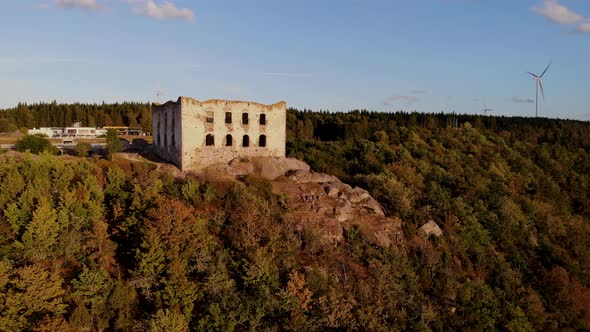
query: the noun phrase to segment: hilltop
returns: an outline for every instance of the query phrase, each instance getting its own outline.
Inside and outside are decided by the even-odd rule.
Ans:
[[[37,324],[52,330],[69,327],[144,330],[150,328],[208,330],[276,329],[281,330],[527,330],[590,329],[590,123],[579,121],[425,114],[352,112],[336,114],[288,111],[288,154],[311,168],[290,169],[272,180],[237,171],[238,180],[195,174],[178,175],[157,163],[119,158],[114,161],[44,156],[16,161],[11,157],[1,158],[0,237],[2,303],[11,303],[13,310],[1,309],[0,330],[28,329]],[[419,229],[426,224],[440,226],[439,236],[428,236]],[[31,285],[44,284],[43,292]]]

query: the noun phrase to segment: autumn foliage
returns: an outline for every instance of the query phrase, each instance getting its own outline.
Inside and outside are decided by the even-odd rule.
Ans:
[[[446,115],[386,114],[355,112],[338,114],[289,111],[289,154],[307,161],[314,169],[336,175],[349,183],[366,188],[382,204],[388,214],[402,218],[405,238],[400,246],[382,247],[368,240],[357,227],[345,230],[341,244],[326,244],[314,228],[298,229],[284,221],[289,211],[288,199],[273,193],[269,182],[249,177],[237,182],[218,182],[189,175],[181,179],[155,169],[154,164],[54,156],[48,153],[0,158],[0,331],[106,331],[214,331],[273,330],[316,331],[469,330],[478,331],[589,330],[590,322],[590,125],[581,122],[539,119],[528,123],[520,119],[465,117],[449,121]],[[444,230],[441,238],[427,237],[418,229],[431,219]]]

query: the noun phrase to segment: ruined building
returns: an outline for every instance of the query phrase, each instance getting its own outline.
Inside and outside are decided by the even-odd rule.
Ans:
[[[175,164],[183,171],[199,170],[211,164],[226,163],[237,157],[284,157],[286,145],[286,102],[279,102],[269,106],[253,102],[218,100],[199,101],[189,97],[179,97],[176,102],[170,101],[164,104],[152,104],[153,118],[153,144],[155,153],[163,159]]]

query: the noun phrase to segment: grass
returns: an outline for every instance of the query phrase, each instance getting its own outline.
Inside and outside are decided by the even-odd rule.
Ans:
[[[148,144],[152,144],[153,138],[152,136],[146,136],[124,135],[120,135],[119,138],[121,138],[129,140],[129,142],[132,142],[133,139],[141,139],[145,140]]]
[[[0,144],[15,144],[22,136],[0,136]],[[141,139],[146,140],[148,144],[152,144],[152,136],[118,136],[121,138],[127,139],[130,143],[134,139]],[[106,143],[106,138],[82,139],[78,139],[70,138],[76,143],[82,142],[95,143]],[[61,144],[63,139],[59,138],[49,138],[52,143],[57,144]]]
[[[16,142],[20,137],[0,137],[0,144],[15,144]]]

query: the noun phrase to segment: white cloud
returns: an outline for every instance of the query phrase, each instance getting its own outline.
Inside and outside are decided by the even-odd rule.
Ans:
[[[534,99],[528,98],[523,98],[514,96],[513,98],[512,96],[512,102],[517,103],[534,103],[535,101]]]
[[[579,23],[584,20],[583,16],[571,10],[567,7],[559,3],[558,0],[545,0],[542,6],[533,7],[533,11],[543,16],[554,23],[570,25]]]
[[[196,18],[193,10],[188,8],[178,8],[172,1],[166,0],[117,0],[129,4],[134,14],[164,20],[182,20],[190,22],[194,22]],[[48,2],[37,3],[36,8],[41,9],[46,9],[53,5],[60,8],[69,9],[74,8],[90,10],[99,10],[104,9],[107,4],[114,0],[51,0]]]
[[[389,102],[405,102],[409,104],[419,101],[419,98],[415,97],[416,96],[400,95],[393,95],[395,96],[391,96],[386,100],[389,100],[385,103],[390,104]]]
[[[138,15],[149,16],[158,19],[177,19],[191,22],[195,22],[195,14],[191,9],[185,8],[177,8],[176,5],[169,1],[165,1],[158,5],[154,0],[126,0],[133,5],[133,12]]]
[[[586,33],[590,33],[590,19],[582,15],[559,3],[558,0],[545,0],[542,6],[537,6],[532,8],[533,11],[543,16],[547,19],[555,23],[563,25],[576,25],[575,32]]]
[[[98,0],[55,0],[55,4],[59,7],[66,8],[71,8],[94,9],[100,9],[103,7],[96,1]]]
[[[590,33],[590,21],[584,23],[582,23],[577,26],[576,31],[579,32],[586,33]]]

